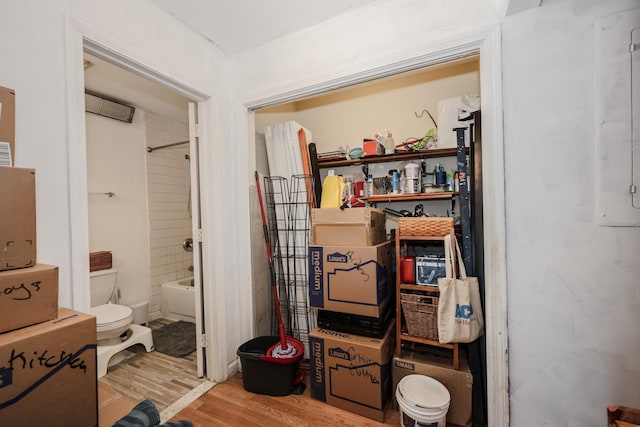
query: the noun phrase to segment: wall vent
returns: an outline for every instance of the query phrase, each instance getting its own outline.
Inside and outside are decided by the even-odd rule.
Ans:
[[[121,102],[114,100],[90,91],[85,91],[85,108],[87,112],[99,115],[121,121],[131,123],[133,119],[135,108],[121,103]]]

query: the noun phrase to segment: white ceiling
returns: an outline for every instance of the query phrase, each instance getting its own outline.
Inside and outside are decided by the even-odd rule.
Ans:
[[[373,3],[392,0],[149,0],[153,3],[217,46],[225,53],[231,56],[239,54],[308,27],[315,25],[351,10],[368,6]],[[98,58],[93,57],[89,59],[96,65],[85,72],[85,83],[86,88],[144,110],[183,122],[187,121],[187,99],[165,87],[124,70]],[[512,13],[541,5],[542,0],[486,0],[489,4],[495,2],[505,8],[510,7]]]
[[[226,54],[231,55],[243,52],[358,7],[362,7],[379,0],[202,0],[150,0],[155,4],[216,45]],[[188,118],[187,107],[188,99],[165,87],[89,54],[85,54],[85,58],[95,65],[85,70],[85,88],[89,90],[142,110],[182,122],[187,122]]]
[[[380,0],[150,0],[155,4],[213,43],[228,55],[236,55],[307,27],[309,27],[348,11],[368,5]]]

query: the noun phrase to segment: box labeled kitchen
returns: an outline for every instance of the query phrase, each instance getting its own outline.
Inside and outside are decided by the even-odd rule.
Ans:
[[[374,246],[353,246],[309,245],[309,298],[311,307],[340,312],[373,317],[379,317],[388,301],[390,293],[391,255],[392,242],[388,241]]]
[[[0,86],[0,165],[5,166],[12,166],[15,161],[15,90]]]
[[[5,332],[53,319],[58,316],[58,267],[44,264],[38,264],[33,267],[0,272],[0,332]]]
[[[391,361],[393,356],[395,323],[391,322],[383,338],[371,338],[343,333],[317,328],[309,334],[310,360],[310,389],[311,397],[329,404],[384,423],[385,407],[391,394]]]
[[[321,245],[334,245],[359,246],[376,245],[386,240],[386,231],[385,227],[386,215],[383,210],[363,207],[346,209],[332,208],[317,208],[312,210],[312,244]]]
[[[35,181],[36,177],[34,169],[0,166],[0,271],[12,269],[30,267],[36,265],[36,206]]]
[[[56,319],[0,335],[0,419],[4,426],[96,426],[98,421],[97,414],[96,335],[96,317],[67,309],[61,308]]]
[[[394,357],[392,370],[393,384],[393,391],[404,376],[411,374],[419,374],[428,376],[442,383],[448,390],[450,394],[450,405],[446,417],[447,425],[451,424],[459,426],[470,426],[472,415],[472,392],[473,378],[465,357],[460,357],[459,371],[452,368],[450,359],[414,352],[404,352],[403,357]]]

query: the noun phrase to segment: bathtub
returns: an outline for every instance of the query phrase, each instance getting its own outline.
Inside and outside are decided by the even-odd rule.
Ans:
[[[161,284],[161,313],[162,317],[173,320],[181,320],[191,322],[195,322],[195,298],[193,282],[193,277],[189,277]]]

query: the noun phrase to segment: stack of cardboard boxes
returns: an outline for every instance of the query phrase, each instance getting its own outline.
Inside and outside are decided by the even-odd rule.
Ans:
[[[36,175],[33,169],[13,167],[15,146],[15,92],[0,86],[0,329],[0,425],[45,426],[97,426],[96,333],[95,317],[58,306],[58,266],[36,263]]]
[[[392,278],[392,242],[386,240],[384,211],[370,208],[335,209],[329,208],[312,210],[312,243],[309,248],[309,293],[310,305],[318,310],[318,327],[309,334],[311,397],[383,423],[387,401],[395,402],[394,393],[398,383],[405,376],[411,374],[426,375],[439,381],[450,391],[451,399],[447,419],[448,425],[471,426],[471,399],[473,380],[465,357],[461,357],[459,370],[453,369],[450,359],[437,353],[405,351],[401,357],[393,354],[395,343],[395,329],[393,295],[395,287]],[[369,328],[365,322],[356,323],[355,319],[369,319]]]
[[[385,213],[379,209],[365,208],[342,209],[334,208],[312,210],[312,243],[309,247],[309,295],[311,307],[318,308],[320,318],[323,311],[344,314],[362,319],[383,319],[391,306],[393,290],[391,277],[392,269],[391,257],[392,243],[386,239],[385,226]],[[391,364],[395,339],[394,322],[390,319],[382,324],[381,334],[367,333],[364,327],[362,333],[352,333],[358,329],[353,323],[342,329],[338,321],[335,328],[321,327],[314,329],[309,336],[311,397],[343,409],[383,422],[386,404],[391,394]]]

